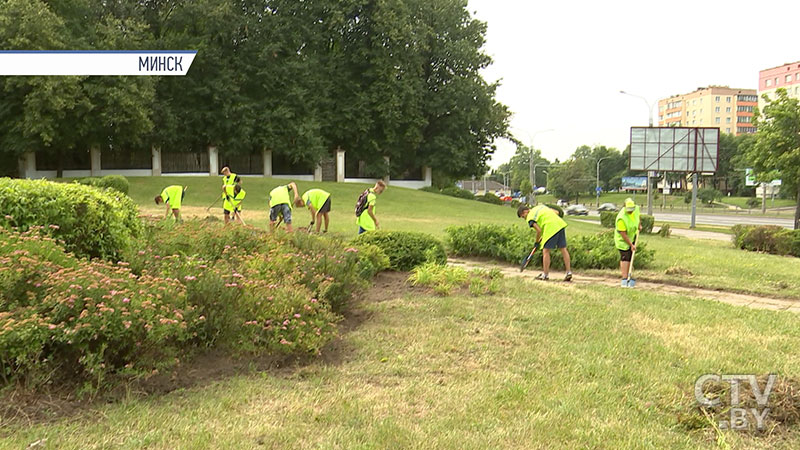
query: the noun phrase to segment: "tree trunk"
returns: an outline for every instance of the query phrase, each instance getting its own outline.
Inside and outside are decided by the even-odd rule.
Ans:
[[[797,195],[796,202],[796,207],[794,219],[794,227],[792,227],[796,230],[800,229],[800,183],[798,183]]]

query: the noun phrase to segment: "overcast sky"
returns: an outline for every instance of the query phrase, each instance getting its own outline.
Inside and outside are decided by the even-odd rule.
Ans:
[[[624,149],[629,142],[629,126],[648,125],[648,108],[644,100],[621,94],[620,90],[646,97],[657,115],[657,99],[690,92],[701,86],[716,85],[756,89],[760,70],[800,60],[800,0],[768,0],[764,1],[676,0],[668,2],[614,0],[604,1],[468,0],[470,13],[488,24],[486,51],[495,61],[483,74],[487,81],[501,80],[497,98],[512,110],[512,131],[517,138],[542,150],[545,157],[565,159],[580,145],[605,145]],[[516,149],[506,140],[497,142],[499,149],[490,163],[491,167],[507,162]],[[552,128],[551,132],[534,133]]]

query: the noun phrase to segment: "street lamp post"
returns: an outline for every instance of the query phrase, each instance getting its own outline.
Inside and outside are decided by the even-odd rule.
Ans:
[[[532,191],[535,186],[535,167],[533,158],[534,146],[534,139],[538,134],[553,131],[555,130],[551,128],[551,129],[540,130],[533,133],[530,137],[529,162],[529,179],[531,186]]]
[[[539,163],[541,164],[537,164],[533,165],[532,172],[533,176],[531,177],[535,179],[536,169],[538,167],[552,167],[561,165],[559,164],[549,164]],[[533,183],[532,185],[532,196],[533,200],[531,206],[535,206],[535,190],[533,187]]]
[[[608,157],[603,157],[598,160],[596,166],[596,191],[597,205],[596,205],[599,209],[600,203],[600,195],[599,176],[600,164],[602,160],[610,158],[610,156],[606,156]]]
[[[623,90],[618,91],[622,94],[632,96],[640,99],[644,101],[648,108],[649,115],[648,118],[649,123],[649,127],[653,127],[654,123],[653,118],[653,108],[654,104],[651,104],[645,97],[630,93]],[[647,194],[648,198],[647,205],[647,215],[653,215],[652,204],[652,197],[653,197],[651,185],[651,179],[650,175],[651,171],[647,170]]]

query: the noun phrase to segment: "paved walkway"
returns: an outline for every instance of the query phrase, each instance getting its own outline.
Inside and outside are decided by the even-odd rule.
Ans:
[[[692,287],[686,287],[645,280],[637,279],[635,289],[653,291],[658,293],[708,299],[725,303],[757,309],[762,309],[800,313],[800,300],[775,298]],[[519,267],[488,261],[477,261],[459,258],[449,258],[448,264],[469,269],[482,268],[480,269],[497,268],[507,277],[518,277],[533,280],[540,273],[535,270],[528,270],[524,272],[519,272]],[[575,275],[572,283],[561,282],[565,273],[551,272],[551,280],[547,282],[549,286],[554,286],[566,289],[574,289],[576,285],[603,285],[623,289],[620,285],[620,280],[614,277],[592,276],[580,274]]]

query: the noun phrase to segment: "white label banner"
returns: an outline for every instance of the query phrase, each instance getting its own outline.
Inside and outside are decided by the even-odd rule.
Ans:
[[[179,76],[186,75],[198,51],[141,51],[0,51],[0,76],[30,76],[34,75],[51,76],[89,76],[93,75],[110,76]]]

